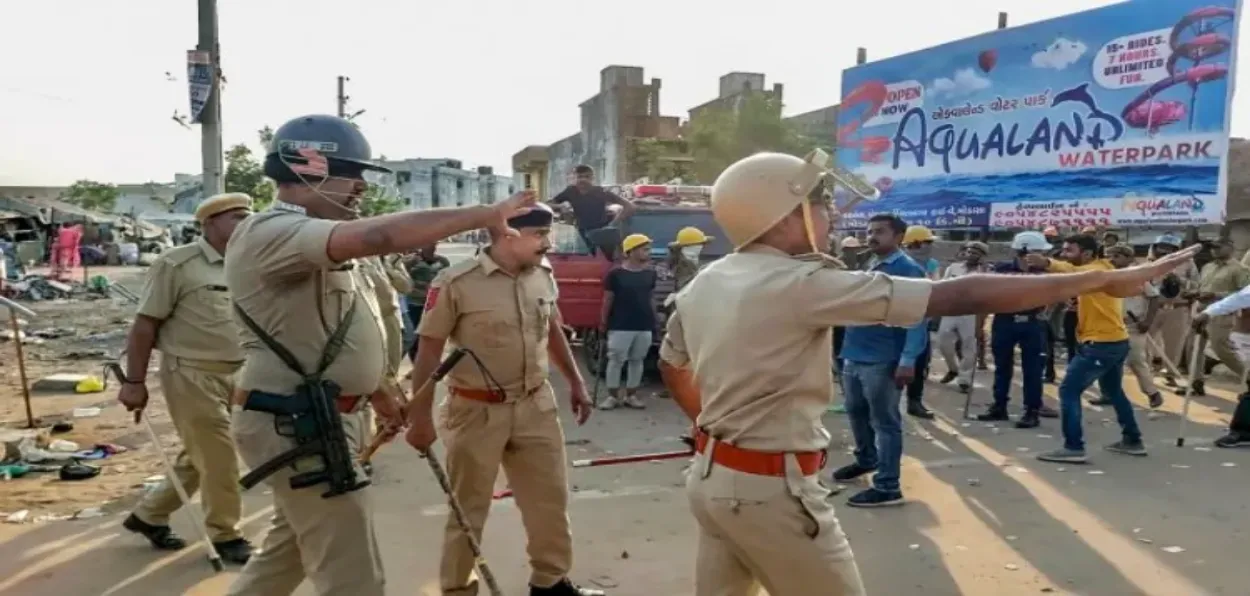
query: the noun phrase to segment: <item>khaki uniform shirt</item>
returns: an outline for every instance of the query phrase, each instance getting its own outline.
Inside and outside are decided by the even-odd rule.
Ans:
[[[1198,292],[1210,292],[1222,297],[1235,293],[1244,287],[1250,285],[1250,269],[1238,262],[1231,259],[1223,263],[1215,261],[1206,264],[1202,269],[1198,287]]]
[[[933,282],[922,279],[893,278],[883,274],[841,271],[836,261],[820,254],[793,257],[770,247],[755,245],[710,264],[679,295],[661,349],[661,358],[675,366],[691,365],[701,393],[702,409],[696,424],[716,439],[750,450],[790,452],[824,450],[830,438],[820,418],[832,400],[832,326],[880,324],[912,327],[924,318]]]
[[[543,387],[548,378],[548,338],[550,321],[556,314],[557,287],[548,262],[513,276],[500,269],[485,249],[474,259],[464,261],[442,271],[432,283],[418,331],[419,335],[439,339],[450,339],[453,347],[464,347],[475,353],[494,380],[487,378],[471,356],[464,358],[448,375],[448,386],[468,389],[495,390],[502,388],[510,399],[519,398]]]
[[[377,301],[386,341],[386,352],[387,372],[389,376],[396,376],[404,355],[403,337],[403,321],[399,303],[399,295],[396,290],[388,267],[379,256],[360,260],[365,277]]]
[[[156,346],[163,354],[189,359],[240,363],[243,359],[239,333],[231,314],[230,294],[227,289],[223,258],[202,236],[194,243],[177,247],[164,252],[154,261],[149,269],[137,314],[162,320]]]
[[[340,384],[343,395],[368,395],[380,388],[386,373],[386,345],[379,306],[359,263],[334,263],[327,255],[327,241],[338,222],[313,218],[277,208],[254,215],[239,224],[226,250],[226,279],[236,303],[264,330],[294,355],[308,374],[314,371],[333,330],[343,321],[354,298],[358,304],[341,351],[322,377]],[[240,375],[239,388],[285,394],[290,393],[301,380],[239,320],[246,361]]]

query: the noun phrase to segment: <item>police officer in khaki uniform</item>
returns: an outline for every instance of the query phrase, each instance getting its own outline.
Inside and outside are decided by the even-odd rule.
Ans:
[[[241,457],[255,470],[297,446],[295,440],[278,434],[276,414],[260,410],[260,397],[305,401],[299,388],[309,386],[308,375],[337,385],[336,405],[343,419],[341,429],[316,429],[328,439],[346,434],[347,449],[358,453],[364,438],[350,427],[363,402],[368,400],[383,419],[402,421],[403,413],[384,385],[387,361],[381,310],[356,259],[407,251],[455,233],[482,227],[506,230],[506,219],[534,202],[533,194],[521,193],[492,206],[406,212],[359,219],[357,208],[368,187],[364,176],[385,170],[371,162],[371,147],[358,129],[344,119],[320,115],[297,118],[277,129],[264,172],[279,185],[273,207],[242,222],[226,250],[226,279],[234,298],[236,320],[240,322],[245,361],[235,395],[234,433]],[[290,594],[306,577],[319,596],[382,596],[385,581],[373,527],[367,487],[362,491],[363,470],[349,462],[344,473],[353,486],[329,492],[325,482],[302,488],[291,487],[294,476],[331,468],[330,458],[307,458],[283,467],[265,480],[272,491],[275,512],[261,551],[252,558],[227,593],[236,596]],[[305,373],[298,372],[270,345],[282,347]]]
[[[1152,335],[1165,354],[1155,354],[1156,358],[1167,356],[1175,365],[1183,365],[1186,361],[1183,357],[1186,345],[1186,338],[1190,328],[1191,310],[1191,300],[1182,296],[1198,287],[1199,269],[1191,262],[1179,268],[1172,274],[1179,283],[1182,295],[1161,297]],[[1183,242],[1182,238],[1175,234],[1168,233],[1157,237],[1149,252],[1148,259],[1156,259],[1179,250]],[[1171,371],[1164,371],[1163,376],[1169,386],[1176,387],[1176,382]]]
[[[557,288],[544,254],[549,250],[553,213],[545,207],[509,220],[509,226],[520,231],[520,237],[492,237],[492,244],[476,257],[445,270],[433,281],[418,332],[420,344],[412,378],[417,388],[435,371],[448,338],[454,346],[471,351],[447,376],[449,395],[442,405],[440,430],[447,449],[447,469],[455,495],[480,541],[500,466],[506,473],[529,540],[531,596],[596,596],[604,592],[577,587],[566,577],[572,563],[572,540],[567,513],[568,496],[564,442],[555,396],[547,377],[549,356],[570,384],[571,407],[580,425],[590,416],[592,406],[563,331],[556,306]],[[474,595],[478,589],[469,543],[453,516],[449,516],[445,534],[440,575],[443,595]],[[436,438],[432,409],[434,392],[432,387],[413,398],[407,441],[424,453]]]
[[[1215,243],[1212,250],[1213,260],[1202,267],[1197,290],[1189,295],[1204,307],[1233,294],[1250,284],[1250,268],[1233,259],[1234,245],[1230,238],[1220,238]],[[1242,377],[1243,367],[1230,338],[1235,324],[1235,317],[1228,315],[1209,318],[1206,328],[1210,349],[1236,377]],[[1193,391],[1198,395],[1205,395],[1205,377],[1206,369],[1201,360],[1198,370],[1189,372],[1194,376]]]
[[[126,369],[129,375],[120,390],[119,400],[131,410],[141,411],[149,400],[146,379],[151,352],[156,348],[161,354],[159,377],[170,415],[184,448],[175,461],[175,474],[189,495],[200,490],[209,535],[223,561],[246,564],[252,549],[239,530],[241,500],[236,449],[230,433],[230,398],[235,374],[243,360],[238,333],[231,317],[222,253],[237,224],[250,214],[251,199],[246,194],[232,193],[211,197],[200,204],[195,215],[205,234],[195,242],[165,251],[151,264],[135,320],[127,340]],[[169,477],[145,495],[122,526],[147,538],[156,549],[177,550],[187,545],[168,525],[169,516],[183,504]]]
[[[886,324],[908,327],[927,317],[1018,311],[1043,306],[1086,291],[1136,293],[1144,282],[1180,264],[1175,256],[1142,267],[1058,277],[1005,276],[974,274],[939,282],[841,270],[825,253],[832,219],[826,188],[831,175],[853,187],[858,196],[875,197],[873,188],[847,173],[827,170],[828,157],[818,150],[805,159],[779,154],[759,154],[737,162],[720,175],[711,192],[714,216],[737,251],[705,268],[678,297],[661,352],[661,369],[673,398],[698,425],[697,456],[688,474],[687,493],[700,530],[696,568],[696,596],[752,595],[761,583],[771,596],[834,596],[865,593],[851,549],[817,475],[823,465],[829,436],[820,419],[832,398],[830,327],[841,325]]]
[[[403,331],[403,322],[398,293],[410,291],[411,281],[403,270],[388,262],[389,257],[373,257],[361,260],[367,284],[372,290],[378,303],[386,341],[386,375],[384,381],[384,388],[403,402],[403,393],[398,382],[398,372],[404,356]],[[390,436],[397,428],[375,430],[375,422],[372,408],[367,404],[363,407],[361,420],[362,426],[360,432],[367,435],[376,432],[383,432]],[[367,473],[372,475],[372,466],[367,461],[364,466]]]

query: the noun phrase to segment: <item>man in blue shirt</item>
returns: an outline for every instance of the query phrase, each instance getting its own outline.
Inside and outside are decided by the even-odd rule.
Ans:
[[[1015,426],[1022,429],[1036,428],[1040,425],[1039,417],[1056,418],[1059,414],[1053,409],[1045,406],[1042,401],[1043,369],[1046,359],[1046,322],[1042,318],[1042,307],[1020,312],[994,314],[991,326],[991,350],[995,365],[993,392],[994,402],[986,413],[976,416],[979,421],[1009,421],[1007,406],[1012,382],[1015,348],[1020,346],[1024,411]],[[1010,261],[995,264],[992,272],[1007,274],[1037,274],[1043,271],[1030,268],[1024,261],[1024,256],[1031,252],[1046,254],[1053,248],[1042,234],[1035,232],[1022,232],[1011,243],[1018,256]]]
[[[874,471],[873,486],[851,497],[847,504],[858,507],[875,507],[901,504],[900,464],[903,447],[899,402],[902,389],[916,378],[916,360],[925,349],[928,341],[928,320],[909,328],[888,327],[881,325],[846,328],[840,357],[844,360],[842,381],[847,410],[856,442],[855,462],[833,472],[834,481],[845,482]],[[869,220],[868,245],[873,255],[866,269],[898,277],[926,278],[925,270],[899,248],[907,227],[904,221],[893,215],[875,215]]]

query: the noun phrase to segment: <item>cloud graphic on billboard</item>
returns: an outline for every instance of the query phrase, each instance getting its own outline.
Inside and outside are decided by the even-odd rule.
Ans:
[[[1034,67],[1062,70],[1079,60],[1087,50],[1087,46],[1083,42],[1070,40],[1061,37],[1056,39],[1047,49],[1034,53],[1030,61]]]
[[[991,83],[989,79],[979,75],[971,68],[959,69],[951,78],[944,77],[935,79],[931,85],[931,91],[936,95],[940,96],[957,97],[970,95],[990,87]]]

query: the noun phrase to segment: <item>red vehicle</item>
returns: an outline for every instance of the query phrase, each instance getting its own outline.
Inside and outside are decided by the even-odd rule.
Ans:
[[[558,306],[567,331],[576,339],[580,340],[592,371],[599,372],[604,333],[599,329],[604,295],[603,280],[614,264],[607,255],[617,256],[620,242],[627,234],[642,233],[652,239],[652,256],[659,280],[654,297],[659,327],[654,335],[654,345],[657,349],[662,337],[665,321],[663,301],[673,291],[675,281],[669,269],[669,243],[674,241],[679,230],[689,226],[696,227],[714,239],[704,247],[700,260],[702,265],[724,256],[732,250],[721,229],[715,222],[706,200],[711,187],[691,186],[631,185],[612,189],[622,196],[633,200],[637,210],[616,229],[597,230],[592,236],[600,246],[591,249],[571,223],[556,223],[553,227],[553,248],[549,255],[559,289]],[[692,197],[703,200],[688,201]]]

